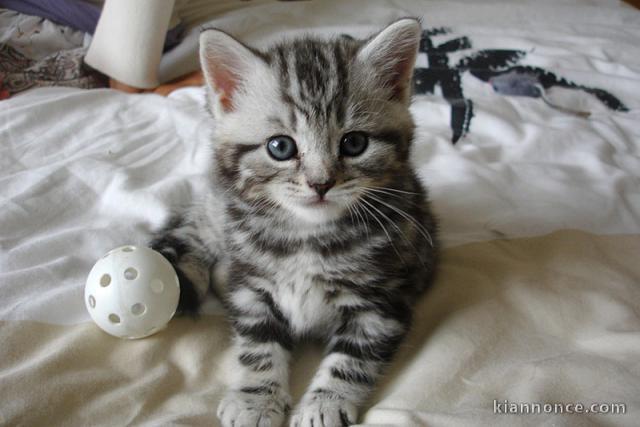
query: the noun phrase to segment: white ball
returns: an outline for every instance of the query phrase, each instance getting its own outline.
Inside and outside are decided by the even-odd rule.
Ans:
[[[91,317],[99,327],[108,333],[117,337],[133,339],[146,337],[164,328],[175,313],[178,303],[180,291],[178,278],[171,264],[159,253],[149,248],[133,246],[122,246],[111,251],[97,261],[88,276],[85,288],[85,303]]]

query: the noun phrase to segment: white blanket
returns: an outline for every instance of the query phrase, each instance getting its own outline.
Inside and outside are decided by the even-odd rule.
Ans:
[[[592,112],[589,120],[553,110],[538,99],[502,96],[468,71],[460,73],[465,98],[472,101],[474,115],[465,136],[453,145],[450,123],[451,108],[440,90],[416,96],[412,109],[417,127],[413,159],[431,194],[445,246],[441,271],[436,287],[419,302],[414,330],[360,420],[367,425],[637,425],[640,413],[640,140],[640,13],[612,2],[444,2],[351,0],[339,2],[259,3],[217,18],[212,25],[232,30],[239,38],[260,43],[308,28],[319,33],[365,34],[399,16],[421,15],[425,29],[447,26],[451,31],[430,38],[435,46],[466,36],[471,45],[448,53],[450,65],[482,49],[516,49],[525,52],[516,65],[539,67],[575,83],[607,91],[625,104],[629,111],[614,111],[588,92],[555,87],[548,90],[550,98]],[[133,343],[109,337],[92,324],[83,303],[83,283],[94,261],[113,247],[128,243],[144,244],[151,230],[161,225],[172,206],[186,201],[202,185],[212,122],[203,109],[203,91],[199,88],[184,89],[164,98],[154,95],[129,95],[110,90],[36,89],[0,103],[0,394],[0,425],[83,425],[164,424],[215,425],[215,408],[223,392],[228,366],[228,330],[220,311],[212,309],[198,321],[175,319],[159,335]],[[624,403],[626,415],[563,414],[503,415],[503,402],[567,404]],[[305,347],[294,358],[292,387],[299,396],[320,357],[321,349]],[[429,67],[426,54],[422,54],[417,67]]]

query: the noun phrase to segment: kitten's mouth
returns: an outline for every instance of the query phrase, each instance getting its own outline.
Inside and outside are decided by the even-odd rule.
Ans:
[[[308,206],[314,207],[318,207],[327,205],[331,203],[330,201],[323,197],[316,197],[304,203]]]
[[[316,224],[323,224],[338,219],[343,215],[344,211],[343,205],[339,198],[328,198],[325,196],[311,195],[288,198],[284,205],[299,218],[304,220],[309,223]]]

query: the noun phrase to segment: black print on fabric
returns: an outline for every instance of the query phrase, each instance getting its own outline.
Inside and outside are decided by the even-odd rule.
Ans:
[[[521,50],[487,49],[477,51],[461,59],[453,66],[449,64],[449,53],[473,48],[470,40],[467,36],[455,38],[437,45],[432,41],[433,36],[451,33],[449,28],[432,28],[423,31],[419,51],[427,55],[428,67],[416,67],[414,71],[414,94],[434,94],[436,86],[440,87],[443,96],[451,106],[450,126],[452,130],[452,143],[455,143],[468,133],[474,113],[473,101],[465,98],[461,82],[461,75],[466,72],[485,82],[496,76],[512,72],[535,76],[545,89],[555,86],[580,90],[593,95],[611,110],[625,112],[629,109],[616,97],[607,91],[578,84],[557,76],[550,71],[537,67],[518,65],[518,62],[526,56],[526,52]]]

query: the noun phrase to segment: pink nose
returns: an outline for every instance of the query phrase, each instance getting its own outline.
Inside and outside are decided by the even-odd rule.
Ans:
[[[323,183],[309,183],[308,185],[315,190],[317,194],[321,197],[323,197],[335,184],[335,180],[331,180]]]

